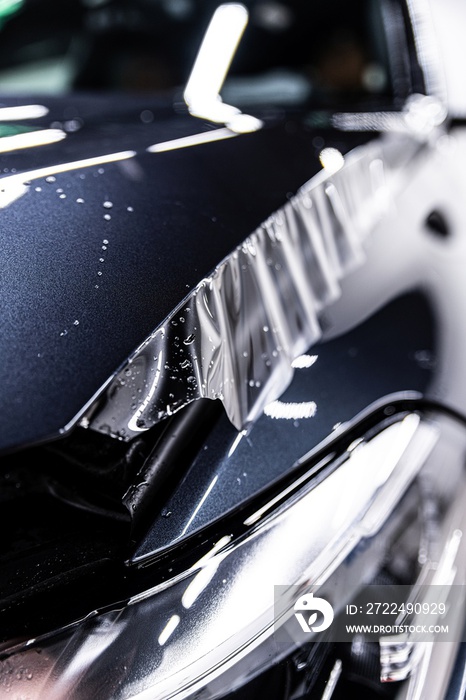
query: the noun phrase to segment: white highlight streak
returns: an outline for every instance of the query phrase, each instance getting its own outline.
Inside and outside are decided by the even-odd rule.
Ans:
[[[190,110],[193,114],[218,121],[227,121],[225,114],[238,113],[238,109],[225,105],[223,110],[219,94],[237,47],[248,21],[248,11],[242,4],[228,3],[218,7],[212,18],[201,45],[184,92],[184,98]]]
[[[165,627],[158,638],[158,642],[162,647],[166,643],[177,627],[180,622],[180,617],[177,615],[173,615],[168,621]]]
[[[140,424],[142,414],[143,415],[146,408],[149,404],[157,388],[162,369],[163,357],[163,351],[160,350],[158,357],[154,378],[151,386],[144,400],[128,423],[128,427],[134,432],[141,432],[146,429]]]
[[[233,454],[244,436],[245,436],[247,431],[244,430],[239,432],[231,446],[229,451],[228,454],[228,458],[230,458]]]
[[[231,536],[224,536],[216,543],[210,551],[199,560],[195,566],[199,566],[203,567],[192,580],[186,589],[182,597],[181,601],[184,608],[189,609],[194,603],[202,592],[205,590],[215,574],[222,559],[218,557],[213,562],[212,559],[218,552],[227,546],[231,540]]]
[[[218,474],[213,479],[200,501],[196,507],[183,530],[182,535],[186,533],[197,514],[207,498],[214,487],[218,479]]]
[[[21,106],[9,107],[0,108],[0,121],[13,121],[39,118],[48,114],[49,110],[48,108],[42,105],[25,105]]]
[[[26,148],[31,148],[58,142],[62,140],[66,137],[66,133],[60,129],[46,129],[30,132],[17,134],[0,138],[0,153],[3,153]]]
[[[334,692],[342,671],[342,661],[339,659],[337,659],[333,667],[331,672],[323,695],[322,696],[322,700],[330,700]]]
[[[147,148],[147,151],[153,153],[157,153],[169,151],[192,146],[204,144],[230,138],[237,136],[238,134],[227,128],[220,128],[214,130],[188,136],[152,145]]]
[[[265,415],[274,419],[282,419],[295,420],[312,418],[316,415],[317,406],[314,401],[297,403],[292,402],[288,403],[278,401],[274,401],[266,406],[264,410]]]
[[[305,369],[310,367],[318,360],[318,355],[300,355],[292,361],[291,366],[295,369]]]
[[[131,158],[136,155],[136,151],[124,151],[82,160],[74,161],[41,168],[7,176],[0,179],[0,208],[4,208],[27,192],[29,188],[24,183],[37,179],[47,177],[77,169],[90,167],[123,160]]]

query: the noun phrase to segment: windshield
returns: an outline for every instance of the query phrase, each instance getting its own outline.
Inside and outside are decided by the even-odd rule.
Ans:
[[[207,25],[219,2],[210,0],[36,0],[4,0],[0,5],[0,93],[37,93],[60,94],[72,91],[110,91],[143,93],[170,90],[185,84]],[[222,97],[235,104],[275,103],[288,104],[307,102],[321,106],[370,100],[387,103],[397,98],[404,99],[410,91],[405,59],[407,42],[401,4],[397,2],[328,0],[324,3],[305,0],[249,0],[246,4],[249,14],[249,23],[232,64]]]

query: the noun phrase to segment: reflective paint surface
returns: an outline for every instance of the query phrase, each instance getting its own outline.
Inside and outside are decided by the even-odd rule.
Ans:
[[[327,437],[336,438],[361,411],[387,396],[419,398],[425,394],[434,377],[438,343],[436,321],[428,301],[419,293],[401,297],[357,328],[340,337],[317,345],[319,357],[311,367],[296,370],[292,382],[281,399],[291,412],[295,406],[313,404],[310,416],[293,419],[272,417],[268,408],[249,430],[238,433],[224,415],[220,416],[185,476],[179,482],[160,513],[154,515],[152,523],[133,556],[133,561],[142,562],[220,519],[297,467],[302,455],[316,449]],[[417,348],[423,348],[423,357],[416,359]]]
[[[327,149],[327,158],[320,157],[325,169],[306,184],[291,201],[269,218],[216,268],[150,338],[138,350],[110,385],[102,407],[91,407],[90,427],[127,440],[194,400],[201,398],[220,399],[232,423],[240,429],[254,421],[266,405],[277,398],[291,381],[292,361],[321,337],[320,315],[339,297],[341,280],[364,262],[363,244],[386,212],[390,202],[404,183],[403,166],[419,147],[416,141],[408,139],[398,151],[400,162],[392,161],[388,167],[385,153],[390,144],[374,142],[349,154],[346,159],[335,149]],[[338,153],[338,167],[334,168],[335,153]]]
[[[70,104],[48,98],[49,114],[35,121],[39,127],[61,120],[64,108],[81,126],[60,143],[3,155],[6,206],[1,211],[2,276],[0,282],[3,308],[0,347],[0,370],[2,427],[0,446],[2,451],[58,435],[78,414],[100,388],[194,287],[233,249],[321,167],[305,128],[298,122],[294,134],[275,120],[258,133],[163,153],[147,153],[148,146],[200,133],[201,121],[184,114],[175,114],[170,104],[155,100],[113,102],[73,98]],[[150,105],[156,119],[143,124],[139,114]],[[125,161],[107,162],[116,152],[129,154]],[[104,201],[114,202],[111,211],[103,207]]]

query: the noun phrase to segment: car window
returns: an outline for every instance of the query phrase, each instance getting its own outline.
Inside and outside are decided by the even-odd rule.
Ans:
[[[15,0],[9,0],[0,7],[0,92],[64,93],[74,90],[140,92],[167,90],[185,83],[211,16],[220,3],[216,0]],[[233,61],[223,93],[227,102],[247,104],[270,102],[290,104],[308,101],[315,105],[355,104],[369,100],[386,103],[407,95],[410,89],[406,57],[407,43],[401,5],[397,0],[346,2],[335,0],[319,3],[302,0],[249,0],[246,4],[249,14],[249,24]]]

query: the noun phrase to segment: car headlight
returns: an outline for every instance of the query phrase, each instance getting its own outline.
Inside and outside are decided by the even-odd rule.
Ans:
[[[425,603],[425,591],[440,585],[444,594],[443,623],[449,625],[448,635],[414,641],[404,637],[382,640],[382,665],[374,670],[386,681],[403,679],[426,698],[433,683],[445,682],[433,662],[445,646],[452,655],[463,632],[464,596],[453,600],[452,592],[464,582],[466,548],[464,539],[466,482],[464,471],[466,431],[455,419],[433,410],[413,410],[394,403],[369,414],[323,453],[304,457],[292,477],[286,478],[209,532],[201,543],[177,558],[176,573],[168,560],[159,566],[167,580],[105,611],[95,612],[78,623],[9,650],[1,665],[3,688],[33,698],[219,698],[237,690],[247,694],[256,677],[288,671],[290,687],[306,687],[310,697],[331,682],[341,687],[372,683],[376,697],[384,691],[369,662],[373,664],[374,644],[364,640],[364,634],[354,634],[351,642],[332,637],[332,626],[361,592],[377,584],[408,591],[407,602]],[[333,608],[334,618],[325,632],[303,630],[295,618],[295,603],[310,592]],[[269,697],[289,697],[277,683]],[[365,658],[365,676],[358,670]]]

